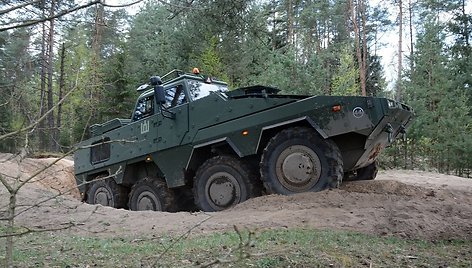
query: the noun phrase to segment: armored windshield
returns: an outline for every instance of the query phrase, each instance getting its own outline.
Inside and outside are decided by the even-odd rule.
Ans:
[[[151,96],[147,96],[142,98],[138,100],[133,116],[133,121],[136,121],[148,116],[152,115],[154,112],[154,99],[152,95]]]
[[[196,100],[207,96],[212,92],[224,92],[228,90],[227,86],[226,85],[216,84],[210,84],[198,81],[193,80],[190,81],[188,81],[190,95],[191,95],[192,100]]]

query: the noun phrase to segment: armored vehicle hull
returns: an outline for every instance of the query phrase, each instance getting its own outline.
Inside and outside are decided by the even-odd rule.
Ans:
[[[410,107],[386,98],[347,96],[309,96],[279,95],[274,88],[255,86],[226,92],[226,84],[195,75],[181,74],[161,85],[159,79],[139,97],[131,119],[116,119],[104,124],[91,126],[92,137],[78,145],[80,149],[75,154],[75,173],[80,190],[88,203],[129,208],[133,210],[157,210],[172,211],[194,204],[201,210],[216,211],[225,209],[262,193],[290,194],[308,191],[318,191],[339,185],[344,178],[355,179],[374,179],[377,170],[374,163],[380,152],[404,132],[410,123],[413,113]]]

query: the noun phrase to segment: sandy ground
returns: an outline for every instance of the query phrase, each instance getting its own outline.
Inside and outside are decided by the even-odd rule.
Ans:
[[[17,224],[37,229],[71,227],[62,231],[75,235],[126,237],[158,237],[170,234],[183,234],[192,228],[192,234],[198,234],[231,230],[234,225],[252,230],[302,227],[337,230],[348,230],[369,233],[431,240],[442,239],[472,239],[472,180],[459,177],[428,172],[395,170],[391,171],[381,171],[375,181],[365,181],[344,183],[340,189],[331,190],[315,193],[306,193],[289,196],[272,195],[251,199],[229,210],[215,213],[189,212],[168,213],[160,212],[136,212],[82,203],[78,199],[79,194],[76,188],[73,173],[73,161],[61,160],[51,168],[37,176],[32,183],[28,183],[19,191]],[[11,183],[25,180],[46,165],[52,163],[55,159],[24,159],[21,163],[7,154],[0,154],[0,173]],[[9,194],[5,187],[0,187],[0,213],[5,216]]]

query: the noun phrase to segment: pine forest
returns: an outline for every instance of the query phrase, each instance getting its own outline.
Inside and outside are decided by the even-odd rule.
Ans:
[[[51,155],[69,152],[79,142],[89,137],[89,126],[115,118],[130,118],[138,94],[135,89],[154,75],[162,75],[174,69],[190,72],[194,67],[229,84],[232,89],[257,84],[279,88],[284,94],[382,96],[406,103],[415,110],[415,119],[406,136],[387,149],[378,162],[382,168],[396,168],[430,170],[467,177],[472,176],[472,2],[464,0],[320,0],[316,1],[286,0],[251,1],[247,0],[158,0],[121,2],[108,0],[81,1],[67,0],[1,0],[0,5],[0,152],[23,153],[32,156]],[[391,62],[385,63],[385,56],[391,57]]]

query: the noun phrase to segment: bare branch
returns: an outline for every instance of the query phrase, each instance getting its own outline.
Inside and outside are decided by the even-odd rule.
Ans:
[[[27,126],[16,131],[0,135],[0,141],[10,137],[18,135],[20,133],[33,129],[43,120],[58,107],[58,105],[62,104],[73,91],[77,88],[77,83],[62,99],[57,102],[55,106],[54,106],[35,122],[34,122]]]
[[[0,181],[5,187],[8,191],[9,193],[13,192],[14,189],[13,188],[8,182],[6,179],[6,178],[3,177],[1,173],[0,176]]]
[[[64,10],[56,14],[56,15],[40,19],[28,21],[23,23],[5,27],[4,28],[0,28],[0,32],[1,32],[13,29],[22,28],[34,25],[43,22],[55,19],[82,9],[92,6],[96,4],[100,4],[102,2],[99,0],[95,0],[86,4],[75,7],[70,9]]]
[[[194,0],[190,0],[190,1],[185,3],[185,5],[178,5],[168,2],[167,2],[163,0],[158,0],[158,2],[164,5],[166,5],[174,8],[185,9],[201,10],[205,10],[209,8],[203,7],[192,7]]]
[[[116,8],[128,7],[139,3],[145,1],[143,0],[137,0],[137,1],[126,4],[118,5],[112,5],[103,3],[101,4],[105,7]]]
[[[0,10],[0,15],[2,15],[8,13],[17,9],[23,8],[30,5],[40,2],[42,0],[35,0],[31,2],[27,2],[20,5],[14,6],[10,8],[2,10]]]
[[[32,233],[47,232],[52,231],[56,231],[68,229],[76,225],[75,223],[71,222],[63,224],[60,225],[65,225],[65,226],[53,228],[35,229],[28,228],[26,227],[21,227],[27,230],[20,232],[12,233],[0,234],[0,238],[11,237],[21,236]]]

